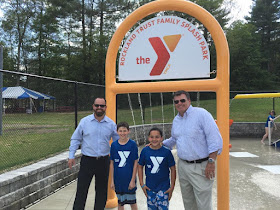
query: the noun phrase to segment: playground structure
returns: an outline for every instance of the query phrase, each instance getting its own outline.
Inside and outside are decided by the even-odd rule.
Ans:
[[[275,121],[279,119],[280,117],[280,115],[279,115],[272,121],[274,122],[270,121],[268,123],[269,130],[268,128],[268,135],[269,145],[277,147],[280,147],[280,131],[276,132],[277,127],[276,129]],[[256,93],[254,94],[239,94],[235,96],[232,100],[235,99],[250,99],[267,98],[272,98],[273,100],[273,105],[272,110],[275,110],[275,98],[280,98],[280,93]],[[274,132],[274,139],[277,139],[272,142],[272,135]],[[272,130],[273,126],[274,128],[273,124],[275,125],[275,130],[276,131],[272,132],[273,128]]]
[[[273,121],[269,121],[268,124],[268,129],[269,127],[268,132],[269,130],[268,135],[269,145],[276,147],[280,147],[280,137],[279,132],[276,131],[278,130],[277,129],[275,121],[280,118],[280,115],[276,116],[278,117],[275,117]],[[275,130],[274,132],[276,132],[277,132],[276,140],[275,140],[272,143],[272,137],[273,132],[272,132],[274,126]],[[274,140],[275,139],[275,134],[273,136],[274,136]]]
[[[219,24],[211,14],[199,6],[189,1],[177,0],[172,1],[162,0],[158,0],[147,4],[137,9],[124,20],[118,28],[113,36],[108,49],[106,60],[106,97],[108,104],[107,114],[112,120],[116,121],[116,95],[126,93],[139,93],[174,92],[183,89],[189,91],[203,91],[216,92],[217,96],[217,120],[224,142],[223,152],[218,159],[217,164],[217,196],[218,202],[217,207],[224,210],[229,209],[229,118],[228,120],[229,112],[229,51],[227,42],[223,31]],[[191,80],[150,82],[116,83],[116,66],[117,54],[123,39],[128,31],[140,20],[151,14],[167,10],[172,10],[185,13],[194,17],[204,25],[211,34],[216,47],[217,61],[217,77],[214,79],[207,79]],[[108,209],[117,206],[117,199],[113,191],[109,189],[107,205]]]
[[[249,99],[264,98],[272,98],[273,100],[273,105],[272,109],[275,110],[275,98],[280,98],[280,93],[257,93],[253,94],[238,94],[231,100],[236,99]]]

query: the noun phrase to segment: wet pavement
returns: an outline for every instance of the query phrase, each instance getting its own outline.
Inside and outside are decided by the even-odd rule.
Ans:
[[[280,149],[268,145],[268,140],[265,145],[260,144],[260,139],[231,139],[232,148],[230,151],[230,208],[233,209],[246,210],[244,209],[265,210],[269,209],[272,210],[279,210],[280,208],[279,201],[280,203]],[[255,155],[255,157],[247,157],[251,155]],[[240,152],[236,153],[233,152]]]
[[[230,152],[230,209],[243,210],[280,210],[280,148],[276,148],[271,146],[261,144],[259,139],[249,139],[231,138],[230,142],[232,145]],[[76,189],[76,180],[70,184],[37,203],[28,208],[28,210],[71,210],[74,201]],[[179,185],[177,177],[174,193],[170,203],[170,209],[182,210],[184,209]],[[146,204],[146,200],[140,186],[138,184],[137,197],[138,209],[143,210],[147,209]],[[93,209],[94,201],[94,182],[92,182],[89,192],[85,210]],[[213,208],[216,209],[217,201],[216,181],[213,188]],[[174,157],[177,159],[176,150],[173,150]],[[131,209],[128,205],[125,205],[125,210]],[[116,210],[117,208],[112,209]]]

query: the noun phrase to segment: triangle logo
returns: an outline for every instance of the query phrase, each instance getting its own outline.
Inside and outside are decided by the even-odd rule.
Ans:
[[[180,40],[182,35],[180,34],[176,34],[178,35],[174,35],[164,36],[163,38],[170,51],[173,52],[175,49],[177,45]]]

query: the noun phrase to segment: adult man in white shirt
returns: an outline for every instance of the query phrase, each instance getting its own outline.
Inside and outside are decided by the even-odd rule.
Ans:
[[[222,139],[218,128],[211,114],[206,109],[194,107],[191,104],[190,96],[188,92],[182,90],[176,92],[174,95],[174,100],[175,106],[178,112],[173,121],[171,135],[171,137],[162,143],[170,148],[176,145],[177,149],[177,154],[179,158],[178,167],[179,180],[184,204],[185,209],[212,210],[212,188],[215,175],[215,162],[217,155],[221,153],[222,149]]]

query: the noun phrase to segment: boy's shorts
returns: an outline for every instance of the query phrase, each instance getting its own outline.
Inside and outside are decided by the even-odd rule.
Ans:
[[[119,205],[124,206],[126,204],[135,204],[136,202],[136,193],[130,194],[118,194],[117,192],[117,196]]]
[[[157,209],[164,210],[168,210],[169,204],[168,198],[168,194],[164,194],[164,191],[160,191],[156,193],[157,192],[149,191],[147,189],[147,193],[148,197],[147,198],[148,210],[159,210]]]

